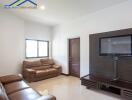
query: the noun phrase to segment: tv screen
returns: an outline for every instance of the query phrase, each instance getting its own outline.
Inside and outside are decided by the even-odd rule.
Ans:
[[[131,46],[132,42],[131,38],[132,36],[130,35],[128,36],[120,36],[116,37],[118,36],[112,37],[108,37],[100,38],[100,43],[99,41],[100,45],[99,43],[100,47],[100,55],[132,55],[132,44]]]

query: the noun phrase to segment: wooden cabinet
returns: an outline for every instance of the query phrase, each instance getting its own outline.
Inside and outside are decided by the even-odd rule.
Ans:
[[[124,99],[125,98],[129,100],[132,100],[132,90],[130,90],[122,89],[121,91],[121,95]]]
[[[110,92],[115,93],[119,95],[123,98],[127,99],[128,100],[132,100],[132,83],[129,83],[121,81],[112,81],[101,77],[97,77],[90,75],[88,75],[82,78],[81,79],[81,84],[87,87],[87,89],[94,88],[99,89],[106,90]]]
[[[82,78],[81,83],[83,85],[87,87],[87,89],[92,88],[97,88],[97,82],[93,80],[90,80],[89,77],[90,76]]]

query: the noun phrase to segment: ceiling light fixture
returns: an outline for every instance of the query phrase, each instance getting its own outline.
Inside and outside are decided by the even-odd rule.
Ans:
[[[39,6],[40,11],[41,10],[45,10],[45,6],[44,5],[40,5],[42,6]]]

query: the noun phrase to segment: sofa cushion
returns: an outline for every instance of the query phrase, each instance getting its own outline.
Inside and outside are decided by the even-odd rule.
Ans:
[[[7,84],[12,82],[19,81],[23,79],[21,76],[17,75],[8,75],[0,77],[0,80],[2,84]]]
[[[30,88],[26,88],[28,89],[24,89],[20,91],[12,93],[13,94],[8,95],[9,99],[12,100],[35,100],[40,97],[40,93],[39,95],[37,92]]]
[[[44,65],[53,65],[54,63],[53,59],[40,59],[40,60],[43,66]]]
[[[49,75],[57,73],[57,70],[53,68],[48,68],[50,69],[42,70],[38,70],[36,71],[36,75],[37,77]]]
[[[9,100],[6,93],[4,88],[1,82],[0,85],[0,100]]]
[[[41,64],[40,60],[36,61],[25,61],[23,62],[23,66],[27,68],[33,67],[37,67],[42,65]]]
[[[24,81],[19,81],[15,82],[4,85],[6,92],[8,95],[14,92],[16,92],[22,90],[26,88],[30,88],[29,87]]]
[[[38,70],[42,70],[52,67],[51,65],[46,65],[44,66],[34,67],[31,69]]]

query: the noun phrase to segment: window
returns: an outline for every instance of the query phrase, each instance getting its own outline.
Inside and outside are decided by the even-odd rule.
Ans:
[[[48,57],[49,55],[49,42],[48,41],[36,40],[31,40],[27,39],[26,42],[26,56],[27,58],[34,57],[32,58],[43,57]]]
[[[37,41],[33,40],[26,40],[26,57],[37,57]]]

